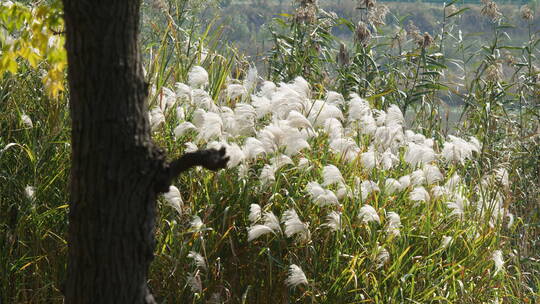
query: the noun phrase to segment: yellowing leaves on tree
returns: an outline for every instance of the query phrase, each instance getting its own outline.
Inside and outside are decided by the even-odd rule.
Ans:
[[[51,98],[56,98],[64,89],[65,71],[67,60],[64,48],[63,26],[61,15],[60,1],[55,1],[49,5],[28,5],[15,2],[8,1],[0,3],[0,48],[0,78],[7,72],[15,74],[26,63],[31,69],[41,69],[42,81],[45,88]]]

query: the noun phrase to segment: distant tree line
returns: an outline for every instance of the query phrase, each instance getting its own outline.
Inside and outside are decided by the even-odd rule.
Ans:
[[[381,2],[412,2],[431,3],[448,3],[451,1],[447,0],[381,0]],[[529,0],[505,0],[501,1],[495,1],[499,4],[526,4],[530,2]],[[461,0],[456,2],[456,4],[462,4],[481,3],[481,0]]]

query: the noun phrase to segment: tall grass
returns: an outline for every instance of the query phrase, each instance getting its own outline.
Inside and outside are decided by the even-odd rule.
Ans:
[[[225,145],[231,158],[230,168],[217,173],[194,169],[179,178],[159,202],[156,254],[148,284],[161,303],[276,303],[293,302],[338,303],[534,303],[539,300],[538,229],[539,138],[538,71],[535,66],[538,38],[534,28],[528,29],[530,39],[524,46],[514,47],[505,32],[507,19],[493,22],[492,43],[476,52],[459,34],[460,8],[444,6],[440,32],[420,33],[406,23],[393,30],[379,20],[374,19],[371,6],[360,11],[361,26],[310,6],[311,1],[300,1],[299,10],[273,24],[273,50],[269,56],[269,81],[257,75],[239,53],[220,42],[221,31],[192,17],[197,8],[189,0],[156,4],[143,27],[145,68],[152,87],[149,105],[154,138],[173,157],[191,149]],[[69,121],[66,98],[50,101],[43,92],[38,72],[27,69],[1,80],[0,190],[1,298],[3,302],[62,302],[60,293],[65,267],[69,157]],[[444,128],[445,111],[456,102],[465,105],[453,128]],[[355,41],[342,41],[332,35],[332,28],[343,25],[356,35]]]

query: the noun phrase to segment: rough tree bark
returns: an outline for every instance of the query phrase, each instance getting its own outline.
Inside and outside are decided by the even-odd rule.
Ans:
[[[148,85],[144,80],[138,46],[139,10],[141,1],[91,1],[63,0],[66,31],[66,48],[68,56],[68,74],[72,128],[71,200],[69,207],[68,256],[67,274],[64,291],[66,303],[155,303],[146,285],[148,268],[153,258],[154,242],[155,202],[158,194],[167,191],[172,179],[182,171],[197,165],[214,170],[224,167],[227,161],[224,150],[206,150],[188,154],[170,163],[165,160],[164,153],[152,143],[146,105]]]

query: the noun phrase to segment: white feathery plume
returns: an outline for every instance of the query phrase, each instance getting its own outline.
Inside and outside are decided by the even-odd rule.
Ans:
[[[267,126],[259,132],[258,136],[267,152],[273,152],[284,146],[286,147],[285,152],[288,155],[293,155],[305,148],[309,149],[309,145],[306,140],[308,134],[300,132],[297,128],[294,128],[289,125],[287,120],[277,120]]]
[[[428,192],[426,191],[424,187],[420,186],[413,189],[413,190],[410,194],[410,199],[414,201],[422,201],[426,202],[430,200],[430,196]]]
[[[350,125],[346,127],[345,127],[343,131],[345,137],[352,138],[357,138],[359,134],[357,128],[351,125]]]
[[[430,147],[425,145],[421,145],[413,143],[409,143],[405,155],[405,161],[413,167],[417,166],[419,164],[425,164],[431,162],[435,160],[435,154],[434,150]]]
[[[232,134],[230,135],[235,135],[238,129],[239,129],[236,122],[234,115],[234,111],[228,107],[224,106],[223,105],[220,109],[219,116],[220,116],[223,123],[223,131]]]
[[[351,121],[355,121],[360,120],[364,117],[369,115],[372,119],[371,115],[372,115],[371,109],[369,103],[365,100],[361,98],[355,93],[353,93],[349,102],[348,120]],[[374,120],[373,123],[375,123]]]
[[[300,94],[303,98],[308,98],[310,94],[310,86],[308,82],[302,77],[298,75],[290,85],[291,88]]]
[[[294,264],[293,264],[289,266],[288,276],[286,280],[286,285],[292,288],[294,288],[300,285],[305,284],[303,285],[308,285],[308,281],[304,273],[300,267]]]
[[[235,135],[243,135],[245,136],[253,134],[255,130],[255,121],[257,114],[255,110],[252,105],[247,104],[243,103],[237,103],[234,110],[234,119],[236,127],[231,133]]]
[[[380,126],[375,129],[374,139],[373,143],[375,147],[377,147],[379,151],[383,151],[389,149],[397,150],[404,140],[402,129],[401,125],[394,125],[390,126]]]
[[[473,142],[475,143],[470,143],[461,138],[455,136],[449,135],[449,140],[443,144],[443,149],[442,154],[446,161],[463,163],[466,159],[470,159],[472,156],[472,152],[478,152],[478,141]]]
[[[334,105],[328,104],[321,100],[315,100],[312,105],[311,109],[309,109],[309,113],[308,118],[311,122],[313,126],[322,126],[327,119],[331,118],[335,118],[339,120],[343,120],[343,115],[340,109]]]
[[[323,168],[323,177],[324,183],[323,181],[323,186],[328,186],[334,184],[341,184],[345,183],[345,181],[339,169],[334,165],[328,165]]]
[[[411,180],[412,185],[416,186],[424,184],[426,181],[426,179],[424,173],[422,169],[419,169],[414,171],[410,174]]]
[[[208,73],[207,72],[203,67],[199,66],[193,66],[188,74],[188,85],[194,88],[198,88],[203,87],[207,85],[209,81]]]
[[[277,232],[281,232],[281,229],[279,220],[275,214],[273,212],[269,211],[270,212],[264,212],[263,217],[265,227],[266,226],[270,228],[274,231]]]
[[[362,181],[360,186],[361,194],[362,201],[365,201],[372,192],[378,192],[381,190],[380,189],[377,184],[374,181],[368,180],[364,181]]]
[[[390,259],[390,255],[388,251],[383,247],[382,246],[378,246],[378,252],[375,261],[377,270],[379,268],[380,268],[386,264],[389,260]]]
[[[200,231],[204,225],[204,224],[200,217],[196,215],[195,215],[190,222],[191,229],[195,230],[196,231]]]
[[[204,122],[204,117],[206,113],[207,112],[203,109],[199,108],[193,112],[191,122],[197,127],[195,128],[200,128],[203,126]]]
[[[369,151],[362,153],[360,156],[360,160],[363,167],[364,168],[367,170],[371,170],[371,169],[375,168],[375,167],[377,163],[377,156],[375,151]]]
[[[371,114],[363,116],[358,120],[358,124],[360,131],[360,133],[364,135],[374,135],[377,129],[376,123],[375,120]]]
[[[246,163],[241,163],[238,167],[238,178],[241,179],[246,179],[249,177],[250,173],[250,168],[248,164]]]
[[[275,175],[276,169],[274,166],[266,164],[262,169],[260,174],[259,179],[262,185],[270,185],[274,183],[275,181]]]
[[[431,193],[434,198],[438,198],[443,196],[448,195],[450,194],[447,188],[444,188],[446,187],[435,185],[437,186],[433,186],[431,190]]]
[[[323,194],[319,196],[314,200],[315,202],[318,206],[333,205],[338,205],[339,203],[337,196],[335,195],[333,191],[326,189],[324,194]]]
[[[508,218],[507,226],[506,224],[507,229],[511,229],[514,223],[514,215],[511,213],[507,211],[506,212],[505,216]]]
[[[471,151],[479,153],[482,147],[481,143],[479,141],[476,137],[471,136],[469,142],[471,146]]]
[[[399,125],[403,125],[404,123],[404,118],[402,113],[398,106],[394,104],[392,104],[387,110],[385,120],[385,124],[386,126]]]
[[[279,154],[270,159],[271,164],[277,169],[275,170],[277,170],[286,165],[294,165],[294,163],[291,158],[285,155],[281,154]]]
[[[33,128],[33,123],[30,117],[26,114],[23,114],[20,116],[21,120],[26,128]]]
[[[281,220],[285,226],[285,233],[288,238],[294,235],[297,235],[299,240],[306,241],[310,239],[310,232],[308,228],[308,224],[301,221],[294,209],[290,209],[285,211],[283,215]]]
[[[285,141],[286,135],[281,126],[276,123],[271,123],[258,132],[257,137],[262,144],[266,152],[270,153],[274,152],[279,149],[280,146],[284,145]]]
[[[496,275],[496,274],[504,269],[504,263],[503,254],[501,250],[495,250],[492,255],[492,259],[494,262],[496,271],[495,271],[494,275]]]
[[[256,118],[257,114],[254,107],[252,105],[245,103],[237,103],[234,108],[234,113],[237,120],[252,120]]]
[[[223,126],[223,122],[221,118],[218,114],[212,112],[208,112],[204,114],[204,121],[203,125],[199,130],[198,139],[208,141],[213,138],[221,138]]]
[[[411,130],[406,130],[404,133],[406,142],[410,143],[410,142],[418,144],[422,144],[425,140],[426,139],[424,135],[417,133]]]
[[[272,109],[272,105],[271,101],[268,97],[264,96],[260,96],[252,95],[251,94],[252,104],[254,107],[257,114],[257,118],[261,118],[270,113]]]
[[[308,184],[306,186],[306,191],[311,197],[315,199],[317,198],[325,193],[325,189],[317,182],[313,182],[308,182]]]
[[[456,173],[454,173],[448,180],[445,184],[445,188],[449,190],[450,191],[452,191],[456,189],[461,181],[461,177]]]
[[[191,102],[192,89],[187,85],[183,83],[178,82],[176,83],[175,84],[176,92],[176,97],[179,101],[183,103],[187,103]]]
[[[312,127],[311,123],[304,115],[299,112],[295,110],[293,110],[288,114],[287,119],[289,125],[295,128],[301,129],[302,128],[312,129]]]
[[[304,157],[299,159],[297,167],[301,170],[307,169],[309,166],[310,162],[306,157],[305,159]]]
[[[329,213],[326,218],[328,220],[322,225],[328,227],[332,230],[334,231],[338,231],[341,230],[342,225],[341,220],[341,213],[334,211],[333,211]]]
[[[248,95],[248,92],[244,86],[240,84],[234,84],[234,83],[228,85],[225,91],[226,94],[228,99],[234,99],[239,98],[237,97],[243,98]]]
[[[352,139],[348,137],[343,137],[339,138],[335,138],[330,141],[330,148],[333,152],[342,154],[343,158],[349,161],[354,161],[358,155],[360,151],[360,149]]]
[[[157,107],[155,107],[149,111],[149,119],[151,130],[154,131],[158,129],[161,125],[165,124],[165,117],[161,108]]]
[[[257,86],[258,78],[258,72],[256,66],[250,66],[247,73],[245,78],[243,84],[245,88],[249,93],[254,92]]]
[[[328,91],[326,95],[325,101],[329,104],[337,106],[341,106],[344,104],[344,100],[343,95],[334,91]]]
[[[310,146],[306,139],[305,139],[303,134],[299,132],[295,128],[294,132],[288,132],[286,133],[285,146],[286,144],[285,154],[292,156],[300,152],[301,150],[306,149],[310,149]]]
[[[257,222],[261,219],[262,214],[262,210],[260,205],[258,204],[251,204],[250,207],[249,219],[252,225],[253,224]]]
[[[440,181],[444,178],[438,167],[433,165],[427,164],[422,168],[425,178],[425,179],[428,185],[431,185]]]
[[[226,156],[230,157],[228,163],[227,161],[227,166],[228,168],[232,168],[238,166],[241,162],[245,160],[245,155],[243,151],[236,143],[231,143],[233,144],[226,144],[224,145],[226,149]]]
[[[308,139],[309,138],[315,138],[319,136],[319,132],[317,132],[313,129],[309,129],[303,128],[304,129],[300,129],[300,132],[304,138]]]
[[[182,214],[182,210],[183,202],[178,188],[172,185],[170,186],[169,187],[169,191],[163,194],[165,199],[169,204],[172,207],[180,214]]]
[[[344,199],[346,197],[352,197],[352,193],[351,192],[345,184],[340,184],[339,187],[336,192],[336,197],[340,200]]]
[[[386,120],[386,112],[377,109],[373,109],[372,111],[375,117],[376,125],[379,127],[384,125]]]
[[[395,164],[399,163],[399,159],[388,149],[381,155],[381,159],[380,162],[384,170],[390,170]]]
[[[387,178],[389,179],[386,179],[384,188],[386,193],[388,194],[392,194],[400,190],[401,190],[401,185],[398,181],[398,180],[391,178]]]
[[[259,154],[264,154],[265,150],[262,143],[257,139],[252,137],[248,137],[245,141],[244,143],[243,150],[245,157],[249,160],[256,159]]]
[[[433,149],[434,145],[434,141],[433,138],[427,138],[420,144],[422,145]]]
[[[401,223],[400,217],[397,213],[393,212],[389,212],[387,215],[387,222],[385,230],[388,235],[393,235],[391,236],[397,237],[400,235],[400,231]]]
[[[401,185],[400,190],[403,190],[407,188],[411,185],[411,177],[408,175],[407,175],[400,177],[398,180],[400,184]]]
[[[443,236],[442,241],[441,239],[441,244],[439,248],[441,249],[445,249],[449,247],[453,242],[453,238],[450,236]]]
[[[197,128],[190,122],[184,122],[180,124],[174,129],[175,139],[177,139],[184,135],[187,131],[192,130],[197,130]]]
[[[185,110],[183,106],[181,105],[176,107],[176,117],[178,121],[184,121],[185,119]]]
[[[205,270],[207,269],[207,265],[205,260],[203,256],[200,254],[194,251],[190,251],[187,257],[190,258],[192,258],[194,261],[196,266],[200,268]]]
[[[376,222],[380,224],[380,219],[375,209],[370,205],[365,204],[365,205],[360,208],[359,212],[358,217],[362,222],[366,224],[370,222]]]
[[[337,119],[332,117],[327,119],[323,122],[323,128],[324,132],[328,134],[331,139],[340,138],[344,137],[344,131],[342,123]]]
[[[174,93],[171,89],[164,87],[162,87],[160,92],[159,95],[158,102],[159,100],[159,105],[163,112],[166,113],[169,109],[173,108],[176,103],[176,93]]]
[[[199,270],[198,270],[191,274],[188,274],[187,278],[187,282],[190,287],[192,292],[195,293],[201,293],[203,290],[202,283],[202,279],[201,281]]]
[[[29,200],[33,201],[35,198],[36,187],[28,185],[25,188],[24,193],[26,198]]]
[[[297,88],[290,84],[286,84],[282,83],[278,89],[275,94],[273,94],[270,102],[271,106],[270,110],[276,118],[281,119],[285,119],[292,110],[295,110],[304,114],[309,102],[304,95],[296,90]]]
[[[258,225],[251,226],[248,231],[248,242],[249,242],[258,238],[263,235],[270,233],[274,233],[275,234],[274,230],[270,227],[263,225],[258,224]]]
[[[193,104],[197,107],[202,108],[206,110],[214,112],[218,112],[219,111],[219,107],[215,104],[208,92],[205,91],[201,89],[194,89],[192,92],[192,98]]]
[[[185,151],[187,153],[194,152],[198,150],[198,148],[194,143],[190,142],[186,142],[184,145],[186,146]]]
[[[277,87],[274,82],[268,81],[264,81],[262,85],[261,86],[259,95],[267,98],[271,98],[273,94],[275,94]]]
[[[447,209],[448,208],[452,210],[452,211],[450,215],[459,217],[460,219],[463,218],[464,213],[466,205],[467,205],[467,200],[460,195],[458,194],[454,194],[454,198],[453,201],[446,202]]]
[[[331,205],[335,205],[339,204],[338,198],[333,191],[323,188],[319,183],[315,182],[309,182],[306,186],[306,192],[310,195],[316,205],[320,206]]]

